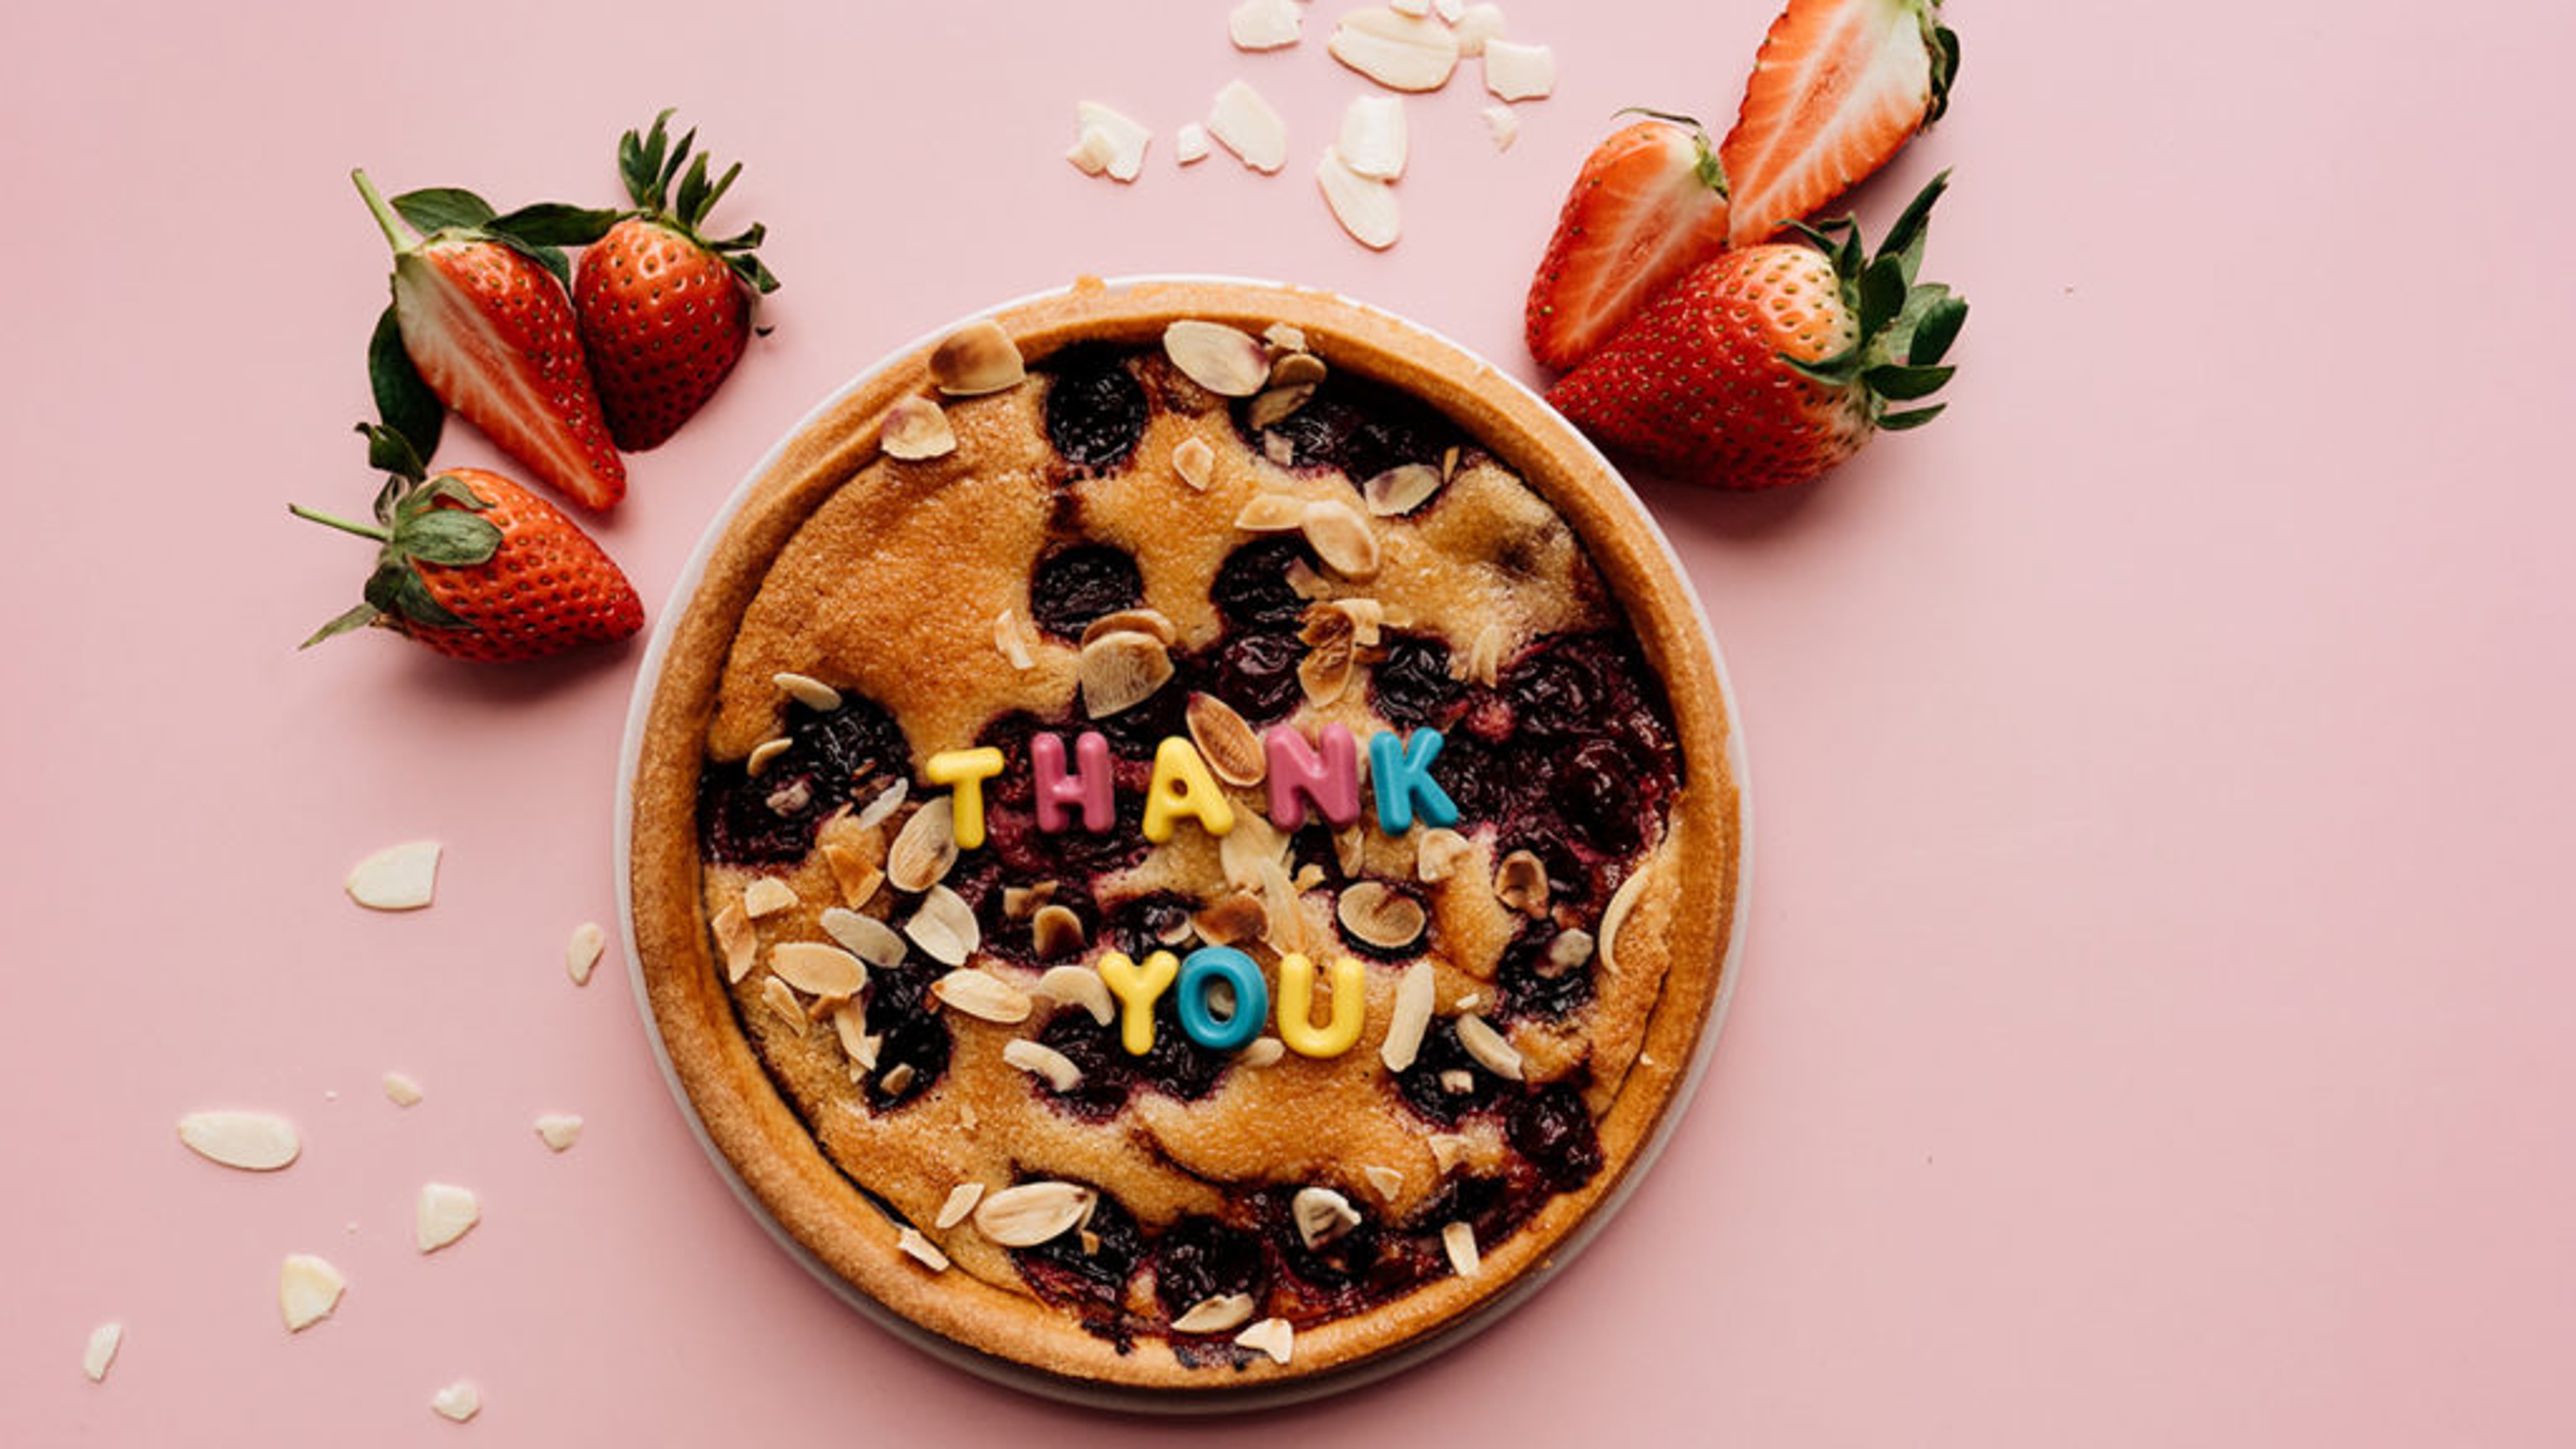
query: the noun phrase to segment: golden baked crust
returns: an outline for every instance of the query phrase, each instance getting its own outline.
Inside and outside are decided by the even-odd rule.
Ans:
[[[630,886],[638,965],[673,1070],[717,1147],[770,1215],[837,1274],[912,1323],[994,1357],[1068,1380],[1209,1395],[1357,1368],[1470,1315],[1548,1257],[1622,1183],[1673,1102],[1718,994],[1740,876],[1739,812],[1719,680],[1688,593],[1624,487],[1557,417],[1453,348],[1323,293],[1230,285],[1086,285],[996,317],[1033,369],[1029,383],[980,397],[939,397],[925,352],[895,362],[825,409],[786,443],[725,528],[672,629],[649,700],[632,789]],[[1014,1025],[940,1010],[947,1060],[894,1089],[850,1060],[892,1017],[776,981],[772,946],[824,941],[831,907],[903,923],[919,900],[882,884],[860,900],[826,852],[863,867],[937,790],[919,772],[930,755],[1000,738],[1020,772],[1028,727],[1081,731],[1079,645],[1030,627],[1032,568],[1076,542],[1123,550],[1182,658],[1204,658],[1234,627],[1209,586],[1228,555],[1257,537],[1236,523],[1256,494],[1360,505],[1356,479],[1330,469],[1279,467],[1161,353],[1165,327],[1179,319],[1296,330],[1333,374],[1426,402],[1463,435],[1436,500],[1411,517],[1368,519],[1382,557],[1367,578],[1300,570],[1304,597],[1373,600],[1389,634],[1442,640],[1470,695],[1544,649],[1630,650],[1661,691],[1631,735],[1668,749],[1635,850],[1548,873],[1583,878],[1540,925],[1496,902],[1492,879],[1507,832],[1494,821],[1462,820],[1473,856],[1442,884],[1417,883],[1419,826],[1400,839],[1367,826],[1334,842],[1332,876],[1395,881],[1428,908],[1426,947],[1371,964],[1363,1039],[1343,1055],[1230,1066],[1183,1089],[1133,1088],[1111,1102],[1058,1097],[1001,1054],[1012,1038],[1112,1038],[1082,1008],[1042,998]],[[744,760],[801,718],[774,679],[800,673],[884,710],[909,748],[907,797],[879,822],[859,823],[891,771],[826,819],[811,851],[745,861],[711,855],[702,790],[745,788]],[[1230,790],[1240,822],[1229,853],[1187,821],[1167,846],[1129,850],[1065,896],[1088,911],[1078,963],[1171,918],[1170,901],[1204,904],[1264,878],[1254,858],[1297,865],[1262,821],[1259,790]],[[1286,1366],[1218,1334],[1171,1335],[1149,1243],[1176,1220],[1229,1222],[1271,1252],[1258,1317],[1295,1320]],[[1523,1085],[1479,1077],[1454,1124],[1412,1105],[1380,1058],[1401,965],[1431,961],[1442,1033],[1468,1006],[1493,1015],[1523,1059]],[[1138,1239],[1143,1256],[1108,1286],[1062,1252],[1046,1262],[996,1246],[967,1222],[935,1226],[953,1186],[1063,1180],[1101,1191],[1092,1257]],[[1118,467],[1069,470],[1046,429],[1047,367],[1102,348],[1153,400],[1141,438]],[[1394,1289],[1317,1285],[1275,1262],[1285,1194],[1304,1184],[1334,1188],[1362,1212]],[[1560,1011],[1507,1009],[1529,939],[1602,935],[1605,909],[1619,910],[1614,962],[1582,962],[1583,999]],[[1522,1151],[1540,1084],[1559,1082],[1555,1112],[1576,1089],[1598,1138],[1598,1167],[1567,1185]],[[1273,891],[1253,952],[1277,995],[1276,943],[1343,955],[1330,889]],[[901,462],[880,453],[880,422],[902,398],[938,398],[958,445],[943,457]],[[1446,1213],[1506,1225],[1471,1277],[1421,1263]],[[1290,722],[1380,728],[1365,662],[1337,698],[1302,690]],[[996,891],[1039,884],[998,869],[999,841],[960,860],[997,931]],[[970,964],[1027,992],[1044,964],[993,939]],[[919,990],[939,965],[875,973],[873,991],[931,1010]],[[749,922],[734,914],[757,877],[785,882],[793,902]],[[1213,455],[1203,490],[1176,476],[1173,450],[1193,436]],[[897,1246],[907,1225],[938,1243],[953,1265],[936,1273]],[[757,939],[736,981],[714,925]]]

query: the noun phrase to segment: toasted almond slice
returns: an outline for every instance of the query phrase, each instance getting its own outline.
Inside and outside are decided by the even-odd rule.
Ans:
[[[792,672],[781,672],[772,676],[774,685],[797,702],[816,712],[830,712],[841,708],[843,701],[841,693],[831,686],[804,674]]]
[[[861,829],[870,829],[882,824],[902,805],[908,796],[909,788],[908,780],[898,777],[852,817],[852,824]]]
[[[1360,875],[1365,863],[1367,832],[1363,826],[1355,824],[1334,834],[1333,841],[1337,866],[1346,877]]]
[[[1401,15],[1412,17],[1420,17],[1432,13],[1432,0],[1388,0],[1388,7]]]
[[[1552,93],[1555,77],[1555,64],[1552,52],[1547,46],[1524,44],[1493,37],[1485,44],[1482,57],[1486,88],[1505,102],[1545,98]]]
[[[1407,159],[1407,125],[1402,97],[1361,95],[1352,100],[1343,113],[1335,147],[1349,169],[1364,177],[1392,182],[1403,174]]]
[[[1272,105],[1247,83],[1238,79],[1229,82],[1215,97],[1204,126],[1209,134],[1251,168],[1266,173],[1277,173],[1287,157],[1286,124]]]
[[[1256,938],[1262,931],[1267,918],[1260,899],[1251,893],[1237,890],[1222,897],[1193,916],[1193,925],[1201,939],[1212,945],[1233,945]]]
[[[406,1074],[395,1071],[387,1071],[382,1078],[382,1089],[387,1099],[397,1106],[407,1108],[420,1102],[424,1097],[424,1092],[418,1082]]]
[[[479,1202],[471,1190],[451,1184],[432,1182],[423,1185],[415,1203],[415,1239],[418,1250],[426,1255],[455,1242],[479,1222]]]
[[[929,364],[930,375],[941,392],[953,396],[972,396],[1001,391],[1019,385],[1026,377],[1024,359],[1015,342],[996,322],[981,319],[952,332],[935,346]]]
[[[1353,653],[1347,642],[1312,650],[1300,663],[1298,676],[1307,702],[1318,708],[1332,704],[1346,692],[1355,668]]]
[[[810,778],[799,777],[781,786],[766,797],[765,804],[773,813],[783,816],[794,815],[806,809],[813,797]]]
[[[1615,974],[1618,970],[1616,948],[1618,936],[1646,885],[1653,868],[1650,863],[1641,867],[1618,887],[1607,906],[1601,921],[1597,944],[1597,953],[1601,970],[1606,974]]]
[[[1361,1215],[1340,1191],[1320,1186],[1309,1186],[1300,1189],[1292,1198],[1292,1219],[1303,1243],[1310,1249],[1325,1245],[1345,1235],[1362,1221]]]
[[[1033,1009],[1030,995],[987,972],[974,969],[956,969],[932,983],[931,991],[945,1006],[981,1020],[1006,1025],[1016,1024],[1027,1019]]]
[[[758,877],[746,886],[742,902],[745,914],[754,920],[795,908],[801,902],[795,890],[782,879],[774,877]]]
[[[1443,828],[1434,828],[1424,832],[1417,842],[1416,876],[1422,883],[1435,884],[1450,879],[1473,857],[1474,847],[1468,839],[1454,830]]]
[[[1203,439],[1193,436],[1185,440],[1174,449],[1172,460],[1175,472],[1189,488],[1203,493],[1209,486],[1213,475],[1214,451]]]
[[[1297,450],[1294,441],[1281,433],[1273,431],[1261,434],[1263,455],[1271,463],[1284,469],[1294,466]]]
[[[1084,1222],[1097,1200],[1094,1190],[1062,1181],[1036,1181],[988,1192],[972,1212],[976,1230],[993,1243],[1008,1248],[1034,1247],[1059,1237]]]
[[[1348,67],[1391,89],[1412,92],[1435,91],[1447,83],[1461,53],[1459,40],[1449,27],[1425,16],[1405,15],[1381,6],[1356,9],[1342,16],[1327,47],[1332,55]]]
[[[1489,622],[1480,629],[1465,657],[1465,679],[1488,688],[1497,687],[1505,652],[1508,646],[1508,635],[1500,624]]]
[[[1444,1174],[1452,1170],[1464,1159],[1471,1145],[1470,1139],[1460,1134],[1431,1134],[1425,1140],[1438,1170]]]
[[[1236,1345],[1264,1353],[1280,1366],[1288,1365],[1293,1357],[1294,1327],[1286,1318],[1272,1317],[1260,1321],[1236,1335],[1233,1341]]]
[[[1262,868],[1264,862],[1284,861],[1289,843],[1263,816],[1249,812],[1237,812],[1235,829],[1219,840],[1220,863],[1228,882],[1241,889],[1255,890],[1264,883]]]
[[[1202,1300],[1171,1322],[1170,1328],[1177,1333],[1213,1334],[1233,1330],[1249,1320],[1257,1308],[1252,1296],[1240,1293],[1212,1296]]]
[[[901,461],[923,461],[947,456],[957,449],[957,439],[943,407],[927,397],[908,396],[891,405],[880,426],[880,445],[886,456]]]
[[[1531,851],[1515,850],[1506,855],[1498,866],[1494,887],[1497,899],[1508,908],[1531,917],[1544,916],[1550,899],[1550,888],[1545,866]]]
[[[1005,914],[1013,920],[1031,917],[1037,908],[1051,902],[1058,888],[1058,883],[1053,880],[1043,880],[1027,886],[1004,886],[1003,897]]]
[[[1032,949],[1039,959],[1057,959],[1077,953],[1087,944],[1086,931],[1079,916],[1068,907],[1058,904],[1049,904],[1039,908],[1033,915],[1031,923]]]
[[[1455,1009],[1463,1012],[1480,1010],[1482,1005],[1482,992],[1470,991],[1458,997],[1454,1004]]]
[[[745,760],[746,775],[750,778],[757,778],[767,770],[768,766],[792,747],[794,742],[790,737],[778,736],[765,740],[753,748]]]
[[[1318,162],[1316,177],[1318,186],[1336,220],[1353,239],[1374,250],[1388,249],[1401,237],[1401,209],[1392,183],[1353,171],[1336,148],[1328,147]]]
[[[941,1231],[950,1230],[968,1217],[984,1194],[984,1185],[976,1180],[957,1183],[950,1191],[934,1221],[934,1226]]]
[[[898,1249],[934,1273],[944,1272],[950,1267],[950,1260],[944,1252],[917,1229],[908,1225],[899,1230],[897,1242]]]
[[[1293,883],[1301,893],[1318,888],[1326,880],[1326,874],[1321,865],[1309,862],[1299,868],[1293,878]]]
[[[1263,1036],[1256,1039],[1236,1055],[1236,1064],[1253,1070],[1275,1065],[1285,1058],[1286,1052],[1285,1043],[1275,1036]]]
[[[1191,738],[1213,774],[1224,783],[1245,789],[1259,785],[1266,777],[1266,750],[1247,722],[1232,707],[1213,695],[1193,692],[1186,703],[1185,719]]]
[[[1400,1193],[1404,1180],[1401,1172],[1381,1166],[1367,1165],[1361,1168],[1362,1174],[1381,1201],[1392,1204]]]
[[[1438,469],[1428,464],[1415,463],[1401,465],[1372,476],[1362,484],[1363,499],[1369,514],[1381,517],[1406,516],[1431,498],[1443,485]]]
[[[1381,1060],[1389,1071],[1400,1073],[1412,1068],[1436,1005],[1436,975],[1429,961],[1417,961],[1408,966],[1398,982],[1386,1037],[1381,1045]]]
[[[831,1012],[831,1020],[845,1057],[853,1067],[866,1072],[875,1068],[882,1040],[866,1031],[864,1010],[856,1001],[842,1000]]]
[[[1520,124],[1517,114],[1508,104],[1494,104],[1483,108],[1482,115],[1487,125],[1492,143],[1497,151],[1508,151],[1517,139]]]
[[[954,825],[953,797],[941,794],[912,813],[889,847],[885,877],[896,889],[915,895],[944,879],[959,857]]]
[[[1082,128],[1076,143],[1065,151],[1065,159],[1084,175],[1096,177],[1105,173],[1116,153],[1116,143],[1106,131],[1097,127]]]
[[[1063,1004],[1082,1007],[1100,1026],[1108,1026],[1116,1016],[1115,1003],[1103,979],[1095,968],[1088,966],[1065,965],[1050,968],[1041,975],[1036,985],[1037,994]]]
[[[1233,522],[1236,529],[1252,532],[1282,532],[1301,528],[1305,521],[1307,505],[1304,500],[1282,493],[1261,493],[1249,500]]]
[[[1466,5],[1458,18],[1451,22],[1462,56],[1474,57],[1483,55],[1489,42],[1505,33],[1505,15],[1498,5],[1490,3]]]
[[[1235,327],[1194,319],[1183,319],[1169,323],[1162,337],[1165,354],[1191,380],[1219,396],[1241,398],[1255,395],[1268,383],[1271,363],[1267,350],[1259,341]]]
[[[1453,1270],[1460,1278],[1477,1276],[1481,1266],[1481,1259],[1472,1224],[1462,1221],[1448,1223],[1442,1230],[1442,1239],[1446,1255]]]
[[[432,904],[441,848],[438,842],[423,840],[394,845],[369,856],[352,869],[343,884],[348,895],[359,906],[378,911],[403,911],[423,908]]]
[[[1385,951],[1401,951],[1419,942],[1427,926],[1427,915],[1419,901],[1379,880],[1362,880],[1343,889],[1337,903],[1337,917],[1344,928],[1356,939]]]
[[[1083,647],[1078,658],[1078,680],[1086,717],[1099,720],[1122,712],[1149,698],[1173,677],[1175,670],[1166,645],[1150,634],[1122,629],[1099,636]]]
[[[907,951],[902,937],[881,919],[838,907],[823,911],[820,923],[822,929],[859,961],[870,967],[893,968],[902,963]]]
[[[1347,579],[1364,579],[1374,576],[1380,567],[1380,546],[1366,519],[1339,498],[1312,501],[1306,506],[1301,524],[1305,538],[1326,565]]]
[[[344,1276],[328,1261],[314,1254],[290,1254],[282,1262],[279,1283],[279,1305],[288,1331],[297,1333],[332,1314],[347,1284]]]
[[[541,1114],[533,1123],[534,1130],[549,1150],[557,1154],[567,1151],[577,1143],[585,1124],[581,1115],[568,1113]]]
[[[1045,1080],[1058,1093],[1069,1092],[1082,1081],[1082,1071],[1072,1060],[1054,1049],[1029,1039],[1013,1039],[1005,1044],[1002,1055],[1004,1062]]]
[[[1546,952],[1536,969],[1541,977],[1554,978],[1585,965],[1594,955],[1595,939],[1591,934],[1579,929],[1568,929],[1559,932],[1550,942]]]
[[[776,1016],[800,1033],[808,1023],[804,1000],[782,979],[774,975],[763,978],[761,986],[762,1003]]]
[[[1273,427],[1298,411],[1311,399],[1316,389],[1312,382],[1293,385],[1269,387],[1255,396],[1246,412],[1246,422],[1257,430]]]
[[[1260,864],[1266,918],[1265,940],[1279,953],[1302,953],[1307,949],[1309,932],[1297,889],[1282,862],[1266,858]]]
[[[1229,37],[1236,48],[1250,53],[1293,46],[1301,37],[1303,11],[1293,0],[1245,0],[1228,14]]]
[[[1005,609],[995,617],[993,634],[996,647],[1015,670],[1025,671],[1033,667],[1034,661],[1014,610]]]
[[[1156,609],[1144,607],[1119,610],[1103,615],[1086,626],[1079,642],[1087,645],[1106,633],[1123,631],[1147,634],[1169,648],[1177,639],[1177,630],[1169,618]]]
[[[1461,1045],[1476,1062],[1498,1076],[1510,1080],[1521,1080],[1523,1075],[1523,1057],[1492,1025],[1478,1015],[1470,1013],[1456,1019],[1456,1032]]]
[[[784,981],[805,994],[830,998],[854,997],[867,985],[868,969],[859,957],[841,947],[814,942],[780,942],[770,949],[770,968]]]
[[[83,1358],[83,1372],[92,1383],[103,1382],[121,1345],[123,1330],[121,1323],[107,1322],[93,1329],[86,1342]],[[1247,1313],[1250,1305],[1246,1299]]]
[[[885,1072],[878,1082],[879,1091],[888,1096],[899,1096],[906,1092],[915,1080],[917,1072],[910,1062],[902,1062]]]
[[[181,1143],[211,1162],[245,1171],[274,1171],[292,1164],[300,1153],[300,1136],[292,1123],[280,1115],[249,1111],[220,1110],[189,1113],[178,1120],[177,1131]]]
[[[1275,322],[1264,328],[1262,339],[1274,348],[1283,352],[1294,353],[1309,351],[1308,339],[1301,328],[1285,322]]]
[[[464,1423],[476,1417],[482,1405],[478,1387],[469,1381],[458,1380],[439,1389],[431,1397],[430,1405],[435,1413],[453,1422]]]
[[[585,922],[575,928],[566,947],[566,972],[576,986],[587,984],[604,952],[606,941],[604,929],[595,922]]]
[[[1277,351],[1269,381],[1273,388],[1320,384],[1329,377],[1329,367],[1321,358],[1310,352],[1291,350]]]
[[[943,965],[960,968],[980,943],[980,927],[973,912],[956,893],[943,885],[933,885],[925,892],[919,908],[903,927],[905,935]]]
[[[1463,1095],[1475,1089],[1474,1073],[1463,1068],[1443,1070],[1438,1077],[1439,1084],[1445,1092],[1454,1095]]]
[[[1151,129],[1111,108],[1096,102],[1085,101],[1077,104],[1077,125],[1086,136],[1095,130],[1105,136],[1109,143],[1109,150],[1102,169],[1115,180],[1132,183],[1140,173],[1152,138]]]
[[[725,905],[711,920],[713,933],[725,957],[728,983],[739,983],[748,975],[756,961],[757,933],[739,903]]]
[[[1174,150],[1177,163],[1184,166],[1192,165],[1204,159],[1210,153],[1210,137],[1204,125],[1195,120],[1181,125],[1175,133]]]

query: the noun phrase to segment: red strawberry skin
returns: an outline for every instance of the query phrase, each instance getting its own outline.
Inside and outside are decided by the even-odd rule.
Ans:
[[[674,228],[649,218],[629,216],[581,254],[573,297],[582,339],[611,436],[620,449],[638,452],[661,444],[706,403],[742,357],[752,330],[752,290],[720,256]]]
[[[1886,163],[1944,108],[1959,54],[1956,35],[1939,24],[1938,0],[1789,0],[1766,34],[1736,122],[1719,152],[1734,193],[1729,242],[1742,247],[1770,240],[1791,223],[1811,216]]]
[[[463,659],[498,661],[536,659],[588,644],[622,639],[637,632],[644,620],[640,599],[629,581],[593,540],[560,511],[506,477],[479,469],[449,469],[441,476],[458,481],[488,506],[475,514],[500,529],[501,543],[485,563],[454,567],[416,561],[412,565],[436,601],[466,623],[467,627],[440,627],[396,619],[392,626],[439,653]],[[445,511],[463,505],[442,499],[434,506]]]
[[[1779,244],[1728,252],[1690,272],[1548,394],[1548,400],[1596,441],[1673,479],[1731,490],[1769,489],[1809,481],[1855,453],[1873,431],[1869,394],[1857,382],[1838,386],[1807,377],[1781,361],[1781,355],[1818,363],[1852,348],[1860,335],[1831,260],[1810,246]]]
[[[1693,122],[1656,117],[1637,122],[1612,135],[1590,154],[1569,193],[1525,304],[1525,332],[1532,355],[1544,365],[1559,371],[1575,366],[1632,317],[1655,291],[1725,247],[1730,226],[1727,183],[1705,133]]]

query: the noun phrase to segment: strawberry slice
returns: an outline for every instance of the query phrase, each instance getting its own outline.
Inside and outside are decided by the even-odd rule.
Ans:
[[[1646,113],[1646,118],[1614,134],[1591,152],[1570,192],[1528,297],[1524,321],[1528,346],[1540,363],[1559,371],[1573,367],[1623,325],[1659,288],[1724,247],[1729,227],[1727,180],[1706,134],[1694,120]]]
[[[430,390],[548,484],[587,507],[604,511],[624,496],[624,466],[610,440],[579,341],[573,308],[561,282],[516,239],[483,225],[449,225],[425,234],[382,197],[361,170],[353,178],[394,250],[393,309],[403,348]]]
[[[1740,247],[1768,241],[1792,223],[1808,217],[1885,164],[1913,135],[1943,114],[1959,62],[1958,37],[1939,22],[1939,0],[1790,0],[1765,37],[1735,127],[1719,151],[1735,190],[1729,244]]]

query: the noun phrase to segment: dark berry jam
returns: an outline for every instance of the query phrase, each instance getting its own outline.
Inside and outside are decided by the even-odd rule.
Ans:
[[[925,1093],[945,1074],[953,1045],[948,1029],[926,999],[935,970],[921,966],[909,965],[871,970],[863,1020],[867,1031],[882,1037],[876,1068],[863,1085],[868,1107],[880,1113],[897,1109]],[[911,1068],[908,1074],[896,1070],[900,1067]],[[898,1084],[889,1090],[889,1079]]]
[[[1113,1196],[1099,1192],[1087,1224],[1032,1247],[1012,1250],[1012,1255],[1023,1276],[1043,1294],[1057,1300],[1082,1300],[1114,1306],[1120,1302],[1125,1285],[1143,1259],[1146,1238],[1133,1215]]]
[[[811,850],[818,825],[840,808],[911,777],[911,746],[890,714],[872,701],[845,692],[842,707],[826,714],[792,702],[787,706],[785,728],[790,744],[755,778],[741,762],[709,763],[699,778],[698,817],[702,848],[709,859],[730,864],[767,865],[799,860]]]
[[[1303,699],[1297,668],[1307,651],[1292,628],[1252,628],[1224,635],[1200,657],[1190,662],[1189,672],[1195,687],[1227,703],[1256,727],[1283,719]]]
[[[1311,570],[1321,571],[1320,560],[1299,536],[1277,535],[1257,539],[1234,550],[1220,567],[1210,586],[1210,600],[1228,623],[1239,628],[1295,629],[1309,602],[1294,589],[1288,575],[1292,565],[1302,562]]]
[[[1446,644],[1434,636],[1396,632],[1384,636],[1385,656],[1370,671],[1370,698],[1376,712],[1390,724],[1408,730],[1426,726],[1445,727],[1465,696],[1465,686],[1450,674],[1451,652]]]
[[[1045,632],[1067,642],[1079,640],[1084,630],[1099,617],[1140,605],[1144,596],[1141,576],[1133,559],[1117,548],[1103,544],[1080,544],[1056,550],[1038,561],[1031,582],[1031,611],[1034,622]]]
[[[1326,379],[1303,406],[1264,430],[1250,427],[1249,400],[1238,402],[1232,409],[1237,429],[1255,451],[1265,451],[1265,437],[1279,439],[1284,449],[1284,467],[1339,470],[1354,486],[1397,466],[1416,463],[1440,466],[1447,449],[1466,445],[1466,435],[1442,414],[1420,400],[1337,371]]]
[[[1444,1129],[1455,1126],[1464,1116],[1490,1108],[1499,1098],[1501,1081],[1478,1066],[1457,1038],[1454,1018],[1436,1018],[1425,1033],[1412,1066],[1394,1078],[1398,1095],[1417,1116]],[[1466,1072],[1466,1091],[1453,1091],[1440,1079],[1451,1072]]]
[[[1270,1269],[1262,1240],[1257,1234],[1208,1217],[1183,1217],[1164,1229],[1153,1250],[1156,1300],[1168,1318],[1177,1319],[1206,1299],[1239,1294],[1261,1300],[1267,1289]]]
[[[1604,1162],[1595,1124],[1577,1083],[1567,1080],[1542,1084],[1528,1090],[1506,1115],[1507,1138],[1514,1150],[1529,1163],[1550,1190],[1561,1192],[1579,1187],[1599,1171]]]
[[[1045,433],[1073,477],[1085,477],[1113,472],[1125,466],[1142,436],[1150,411],[1145,391],[1115,349],[1100,345],[1082,345],[1060,352],[1046,365],[1052,379],[1047,384],[1042,411]]]

